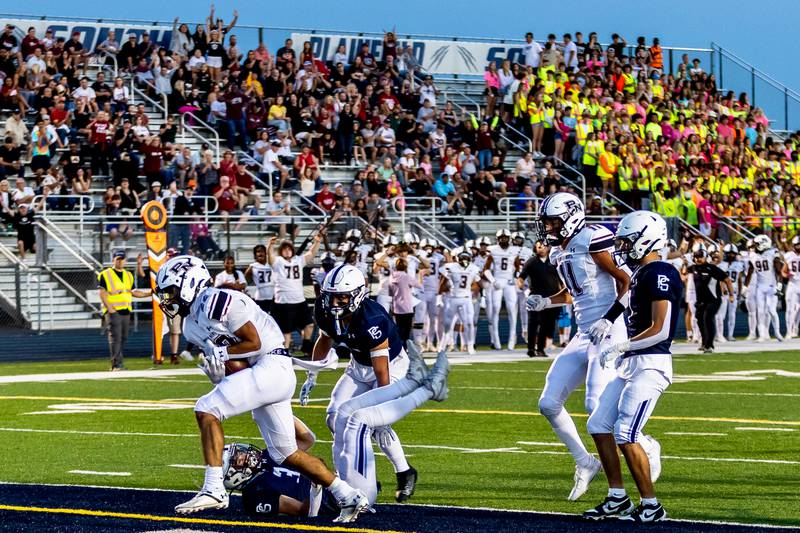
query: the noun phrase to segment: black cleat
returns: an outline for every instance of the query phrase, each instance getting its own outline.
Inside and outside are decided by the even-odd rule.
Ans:
[[[412,466],[409,469],[403,472],[396,473],[397,481],[397,489],[395,493],[395,498],[397,502],[402,503],[408,501],[414,493],[418,475],[417,471]]]
[[[639,523],[646,523],[667,520],[667,512],[659,502],[654,505],[646,504],[641,504],[632,512],[625,516],[621,516],[620,520],[629,521]]]
[[[614,517],[619,518],[630,514],[634,511],[634,507],[628,495],[619,498],[608,496],[605,498],[604,502],[592,509],[585,511],[582,516],[587,519],[596,520],[596,521]]]

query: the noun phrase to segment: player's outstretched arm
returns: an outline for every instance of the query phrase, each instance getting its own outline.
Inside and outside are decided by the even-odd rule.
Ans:
[[[312,361],[323,360],[333,346],[333,339],[321,331],[320,331],[317,339],[314,345],[312,352]]]

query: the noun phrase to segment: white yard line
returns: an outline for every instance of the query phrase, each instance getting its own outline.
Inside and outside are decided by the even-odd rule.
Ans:
[[[740,431],[760,431],[783,432],[794,432],[798,430],[791,428],[773,428],[751,427],[736,427],[733,429]]]
[[[709,432],[664,432],[665,435],[682,436],[727,436],[727,433]]]
[[[184,469],[203,469],[207,468],[203,465],[180,464],[179,464],[171,464],[166,466],[168,466],[168,467]]]

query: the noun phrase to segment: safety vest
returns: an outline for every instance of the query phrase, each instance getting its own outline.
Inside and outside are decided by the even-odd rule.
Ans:
[[[618,166],[618,176],[619,192],[627,192],[631,190],[632,186],[632,171],[630,167],[622,165]]]
[[[613,152],[605,151],[600,155],[597,170],[597,174],[602,179],[612,179],[616,173],[619,162],[618,158]]]
[[[636,91],[636,80],[631,74],[623,73],[623,81],[624,79],[623,91],[632,94]]]
[[[604,150],[603,141],[586,141],[582,161],[583,165],[593,166],[597,165],[597,158]]]
[[[641,191],[650,191],[650,178],[652,174],[652,170],[645,168],[641,168],[639,172],[639,176],[637,182],[637,189]]]
[[[653,46],[649,48],[650,56],[650,64],[651,68],[656,69],[663,69],[663,49],[659,46]]]
[[[552,128],[553,124],[555,111],[553,107],[548,106],[540,109],[540,119],[543,124],[545,128]]]
[[[664,94],[664,90],[663,86],[659,83],[655,83],[651,81],[651,90],[653,98],[658,98],[663,100]]]
[[[122,271],[122,282],[112,268],[108,268],[100,272],[98,279],[99,282],[102,278],[105,282],[108,303],[117,311],[125,310],[132,311],[132,301],[133,297],[132,292],[134,281],[133,275],[127,271]],[[104,308],[104,314],[108,311]]]
[[[679,203],[678,199],[674,197],[670,199],[664,199],[662,207],[662,212],[663,216],[668,217],[677,217],[679,213]]]
[[[583,122],[578,122],[575,129],[576,133],[576,143],[580,146],[585,146],[588,134],[594,132],[594,128],[590,122],[585,123]]]
[[[681,207],[684,213],[683,218],[691,225],[698,225],[697,207],[692,198],[690,193],[688,196],[686,193],[682,192],[680,201]]]
[[[530,118],[530,122],[532,125],[541,123],[540,111],[539,107],[535,101],[531,101],[528,105],[528,111]]]

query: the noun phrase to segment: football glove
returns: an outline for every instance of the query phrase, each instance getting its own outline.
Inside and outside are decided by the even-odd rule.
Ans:
[[[301,388],[299,398],[299,402],[301,406],[305,406],[308,404],[311,392],[316,384],[317,374],[316,372],[308,371],[307,378]]]
[[[622,360],[621,357],[624,353],[628,351],[630,347],[630,341],[627,340],[622,342],[614,344],[614,345],[602,351],[599,360],[600,363],[603,368],[608,368],[610,363],[613,362],[616,369]]]
[[[199,356],[200,364],[197,365],[209,379],[212,384],[218,384],[225,376],[226,372],[224,363],[218,359],[207,357],[202,353]]]
[[[539,312],[543,310],[548,307],[551,303],[550,298],[544,297],[540,295],[532,294],[527,298],[526,303],[526,307],[527,311],[534,312]]]
[[[604,318],[602,318],[597,321],[589,328],[588,335],[592,344],[597,345],[606,338],[607,338],[613,326],[612,322]]]
[[[394,442],[395,438],[395,434],[391,427],[392,426],[381,426],[373,428],[373,433],[372,437],[381,449],[384,449],[388,447]]]

